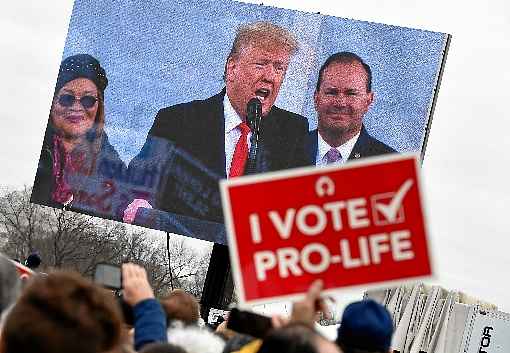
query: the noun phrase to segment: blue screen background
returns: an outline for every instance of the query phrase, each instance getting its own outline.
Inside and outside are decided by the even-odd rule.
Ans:
[[[97,58],[106,71],[109,83],[105,92],[106,130],[110,141],[127,164],[139,151],[159,109],[179,103],[206,98],[219,92],[224,86],[222,77],[226,59],[239,25],[262,20],[270,21],[290,30],[300,42],[300,50],[293,58],[275,105],[308,117],[310,129],[316,128],[317,119],[313,104],[313,97],[319,68],[329,55],[339,51],[351,51],[362,57],[372,68],[375,101],[363,120],[370,134],[401,152],[420,151],[422,147],[446,38],[445,34],[270,7],[222,0],[174,0],[148,1],[120,0],[109,2],[94,0],[75,0],[63,57],[87,52]]]

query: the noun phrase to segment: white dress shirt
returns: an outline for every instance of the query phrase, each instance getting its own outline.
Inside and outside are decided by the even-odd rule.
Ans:
[[[318,142],[316,160],[316,166],[327,166],[327,160],[325,156],[330,149],[335,147],[330,146],[322,137],[319,132],[317,132],[318,138]],[[356,135],[340,146],[335,148],[341,153],[341,159],[336,162],[331,164],[344,164],[348,159],[361,133],[356,134]]]
[[[236,145],[238,141],[241,136],[241,131],[238,125],[243,121],[234,109],[226,93],[223,101],[225,126],[225,171],[228,178],[231,166]],[[247,137],[248,151],[251,145],[250,143],[251,132],[249,132]]]

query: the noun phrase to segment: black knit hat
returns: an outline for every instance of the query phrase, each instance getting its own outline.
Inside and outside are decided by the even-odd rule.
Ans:
[[[103,92],[108,83],[105,71],[100,65],[97,59],[88,54],[78,54],[66,58],[61,63],[55,89],[55,94],[67,83],[78,78],[87,78],[94,82],[99,91]]]

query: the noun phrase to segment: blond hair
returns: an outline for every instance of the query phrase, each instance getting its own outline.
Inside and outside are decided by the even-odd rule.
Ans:
[[[237,59],[243,49],[251,45],[267,47],[276,47],[286,50],[291,55],[295,54],[299,49],[297,40],[295,38],[289,31],[270,22],[263,21],[242,25],[237,30],[237,32],[225,65],[223,77],[225,81],[228,60],[232,58]]]
[[[270,22],[261,21],[240,26],[237,31],[230,53],[228,57],[237,57],[244,48],[251,44],[260,45],[266,45],[275,46],[287,50],[290,54],[294,54],[298,49],[298,42],[289,31]]]

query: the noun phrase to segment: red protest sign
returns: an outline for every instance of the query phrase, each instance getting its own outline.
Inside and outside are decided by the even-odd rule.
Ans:
[[[221,181],[221,190],[233,271],[241,301],[253,303],[269,301],[279,298],[289,298],[305,292],[312,281],[317,278],[323,278],[326,291],[344,287],[380,285],[402,280],[422,278],[432,274],[426,234],[426,227],[420,191],[418,157],[413,155],[397,155],[389,157],[380,157],[348,164],[342,167],[305,168],[256,176],[250,176]]]
[[[14,265],[15,266],[19,276],[21,279],[25,279],[34,274],[34,271],[22,264],[16,261],[11,260],[11,261]]]

